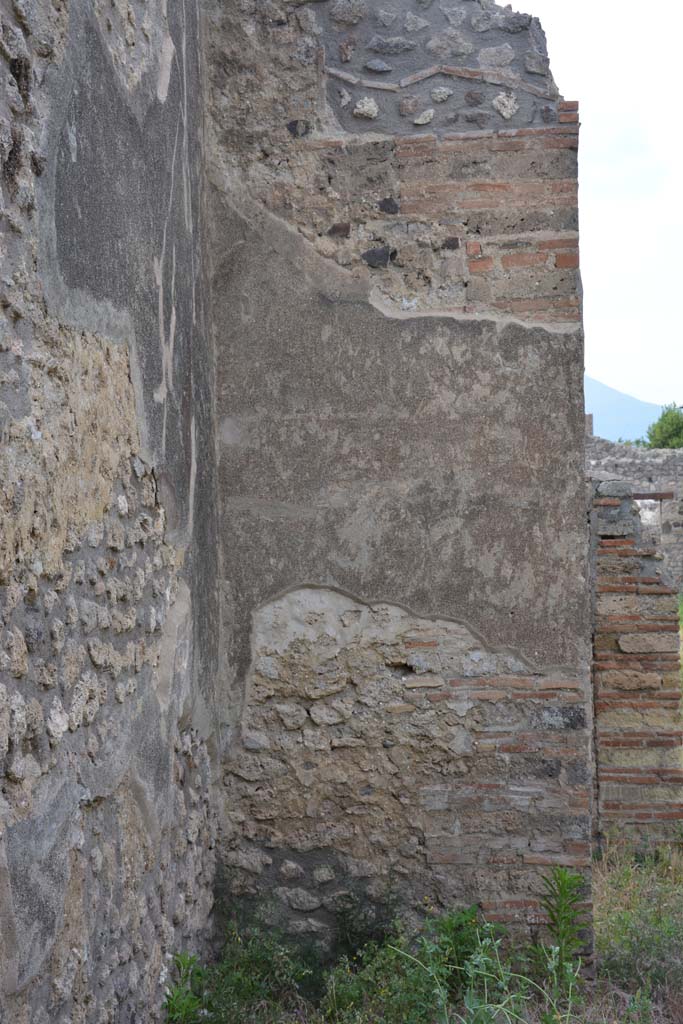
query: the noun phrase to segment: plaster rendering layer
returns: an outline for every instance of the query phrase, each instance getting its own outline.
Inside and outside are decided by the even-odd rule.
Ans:
[[[524,929],[538,920],[542,876],[553,864],[570,863],[589,875],[592,797],[589,590],[583,451],[582,367],[576,197],[577,110],[554,95],[548,122],[521,103],[513,121],[496,111],[482,86],[482,124],[474,123],[459,81],[440,109],[449,110],[456,134],[396,117],[404,90],[367,93],[383,115],[353,116],[363,88],[341,110],[331,60],[351,34],[357,42],[346,67],[369,63],[381,12],[364,4],[291,4],[280,19],[258,6],[212,8],[209,23],[209,194],[213,260],[211,321],[216,352],[223,596],[222,644],[227,691],[219,861],[227,898],[259,907],[289,930],[330,948],[336,906],[382,907],[398,892],[405,912],[415,913],[426,895],[438,906],[475,898]],[[493,6],[465,1],[446,5],[393,4],[398,35],[416,43],[380,56],[397,72],[366,71],[387,83],[423,67],[431,39],[468,40],[459,58],[481,85],[487,76],[524,76],[532,23]],[[506,71],[482,71],[483,50],[504,48]],[[455,80],[436,76],[418,89],[452,88]]]

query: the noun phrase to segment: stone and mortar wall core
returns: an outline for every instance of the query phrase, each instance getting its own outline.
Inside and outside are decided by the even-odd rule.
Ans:
[[[641,502],[643,517],[648,522],[656,545],[661,547],[668,575],[673,583],[683,592],[683,451],[672,449],[650,450],[611,442],[590,434],[586,441],[586,471],[589,478],[596,481],[621,480],[630,484],[634,493],[643,496],[650,493],[674,496],[663,499],[657,498],[652,502]]]
[[[420,5],[409,0],[383,5],[320,2],[243,7],[244,15],[220,11],[211,30],[214,140],[212,151],[224,188],[227,178],[283,220],[295,226],[321,255],[350,271],[354,278],[370,283],[374,300],[391,315],[430,312],[509,317],[548,323],[580,322],[576,151],[578,146],[578,104],[561,101],[549,75],[544,36],[536,20],[476,0]],[[415,116],[394,116],[407,99],[386,91],[387,81],[411,69],[421,75],[432,46],[460,40],[463,79],[435,73],[420,82],[414,112],[431,103],[436,112],[433,122],[414,125]],[[381,60],[394,70],[372,73],[373,96],[364,96],[351,82],[341,83],[331,62],[338,51],[351,54],[347,68],[371,62],[373,40],[404,49]],[[547,92],[552,100],[535,98],[508,117],[492,105],[501,89],[482,80],[490,76],[510,80],[503,93],[515,104],[518,84]],[[355,100],[339,100],[350,88],[359,103],[381,103],[381,111],[374,120],[351,115]],[[525,70],[530,53],[537,53],[541,75]],[[432,90],[450,94],[440,103],[430,99]],[[504,63],[496,70],[488,66],[492,53]]]
[[[426,897],[440,907],[475,900],[523,929],[538,923],[542,875],[555,863],[572,864],[589,876],[592,796],[589,590],[583,457],[582,348],[576,197],[578,113],[560,99],[549,77],[542,34],[532,19],[478,0],[369,4],[325,0],[260,4],[245,2],[208,8],[209,136],[213,327],[216,351],[224,613],[233,630],[221,635],[227,688],[219,857],[226,899],[255,904],[293,933],[330,946],[337,912],[398,902],[415,914]],[[362,70],[376,88],[348,80],[377,58],[392,67]],[[538,54],[539,76],[525,66],[531,50]],[[435,118],[419,123],[428,96]],[[421,77],[439,47],[438,70]]]
[[[186,2],[2,0],[0,4],[0,65],[4,89],[0,103],[0,666],[0,1020],[26,1024],[95,1024],[159,1020],[169,953],[205,942],[213,896],[215,812],[210,801],[215,619],[211,359],[205,330],[201,240],[198,28],[196,9]]]
[[[587,829],[591,778],[587,767],[585,689],[580,681],[560,672],[540,674],[512,652],[492,650],[460,623],[420,618],[403,609],[383,603],[365,605],[341,593],[305,588],[291,592],[256,612],[254,619],[254,658],[247,682],[247,706],[243,720],[243,751],[227,765],[224,829],[229,845],[224,862],[234,873],[233,896],[254,901],[269,922],[325,945],[333,932],[335,916],[341,912],[372,921],[394,907],[405,917],[418,918],[425,904],[450,907],[480,902],[491,921],[540,923],[540,877],[558,863],[585,870],[591,853]]]
[[[683,720],[681,716],[681,662],[677,588],[670,585],[661,550],[646,541],[631,484],[616,480],[594,484],[593,531],[596,547],[596,594],[594,654],[594,677],[598,800],[596,814],[596,830],[603,834],[613,831],[646,832],[649,837],[667,838],[683,819]]]

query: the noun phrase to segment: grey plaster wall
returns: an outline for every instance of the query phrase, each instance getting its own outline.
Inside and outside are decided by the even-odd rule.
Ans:
[[[214,812],[210,802],[217,647],[215,476],[211,351],[206,323],[202,190],[203,158],[199,8],[191,2],[1,2],[0,15],[2,98],[0,113],[3,269],[0,298],[0,1019],[20,1022],[119,1022],[159,1020],[169,953],[205,943],[213,899]]]
[[[272,217],[242,217],[214,190],[212,220],[216,227],[213,325],[216,333],[221,505],[225,585],[238,622],[229,659],[238,677],[248,664],[250,619],[253,609],[288,588],[307,583],[336,586],[365,600],[390,600],[425,615],[462,617],[493,644],[509,645],[537,666],[581,666],[587,654],[585,497],[582,477],[583,429],[580,377],[582,338],[577,331],[553,332],[514,323],[433,318],[388,318],[370,305],[360,286],[350,284],[343,272],[320,266],[299,238]],[[550,400],[558,413],[549,423],[544,411]]]

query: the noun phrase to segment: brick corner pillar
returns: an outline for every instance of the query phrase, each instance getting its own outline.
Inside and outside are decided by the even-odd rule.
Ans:
[[[595,572],[594,688],[597,770],[596,834],[601,837],[616,829],[623,834],[643,834],[654,840],[665,840],[683,820],[683,725],[681,717],[681,674],[678,594],[664,573],[661,550],[643,545],[640,517],[630,484],[620,481],[594,483],[593,514]]]

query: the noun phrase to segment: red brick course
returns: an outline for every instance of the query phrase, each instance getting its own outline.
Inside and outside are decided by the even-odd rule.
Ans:
[[[593,667],[597,770],[597,832],[616,826],[625,831],[646,831],[655,838],[665,838],[671,825],[683,820],[683,770],[671,763],[674,753],[678,762],[683,746],[680,673],[679,620],[672,610],[671,599],[677,592],[660,573],[661,557],[657,550],[639,545],[639,520],[634,520],[632,496],[616,497],[598,495],[593,503],[593,522],[598,544],[595,561],[597,598],[624,594],[624,601],[602,606],[617,610],[623,607],[629,614],[596,614]],[[635,523],[635,536],[615,538],[609,534]],[[648,758],[643,765],[633,764],[633,752],[639,750]],[[671,792],[680,791],[680,798],[672,803]]]

